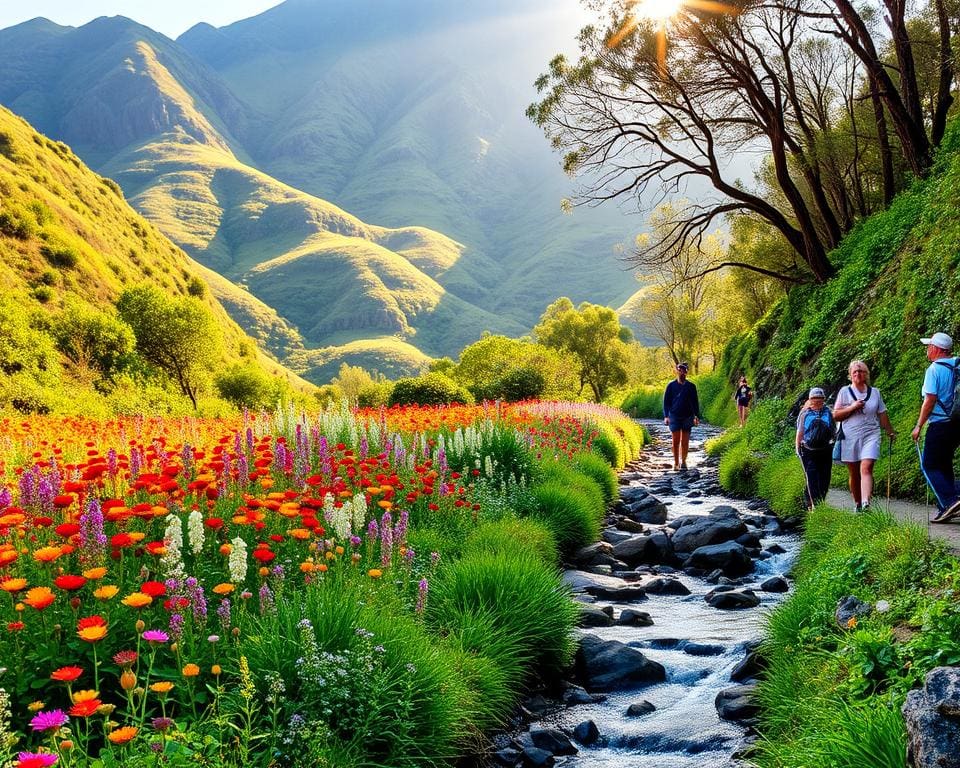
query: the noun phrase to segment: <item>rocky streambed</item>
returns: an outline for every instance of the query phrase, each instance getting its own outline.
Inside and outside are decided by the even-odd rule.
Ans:
[[[620,498],[609,511],[601,540],[577,553],[563,575],[582,605],[580,646],[573,677],[529,698],[515,731],[497,738],[492,764],[534,766],[564,765],[573,768],[715,768],[738,765],[737,757],[752,739],[750,724],[758,711],[752,695],[760,662],[754,651],[761,637],[764,613],[781,601],[789,586],[788,574],[800,540],[790,532],[791,523],[772,516],[763,502],[726,498],[718,484],[716,463],[703,452],[703,441],[719,431],[705,426],[693,430],[687,471],[673,473],[669,432],[658,422],[644,422],[657,440],[620,475]]]

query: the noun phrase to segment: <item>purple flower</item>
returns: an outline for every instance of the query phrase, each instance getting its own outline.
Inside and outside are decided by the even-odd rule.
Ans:
[[[415,609],[416,613],[422,613],[425,607],[429,588],[428,581],[424,578],[420,580],[418,587],[418,596]]]
[[[39,753],[19,752],[18,757],[19,763],[28,763],[32,765],[53,766],[58,760],[58,755],[54,753]]]
[[[82,563],[90,567],[104,564],[108,540],[104,530],[104,519],[99,502],[95,499],[89,499],[85,512],[81,514],[79,521],[79,535],[80,551],[79,556]]]
[[[0,509],[3,509],[11,505],[12,500],[12,496],[11,491],[5,487],[0,490]]]
[[[145,641],[152,643],[162,644],[169,641],[169,636],[165,631],[151,629],[143,632],[142,637]]]
[[[56,709],[46,712],[42,711],[37,713],[30,721],[31,728],[35,731],[40,731],[44,732],[49,731],[56,730],[64,726],[70,719],[62,709]]]
[[[231,626],[231,605],[229,599],[225,598],[224,597],[216,611],[221,623],[224,632],[229,633]]]
[[[154,729],[162,733],[173,727],[175,723],[171,718],[165,717],[156,717],[151,720],[151,723]]]
[[[440,554],[434,550],[430,555],[431,565],[435,567],[438,563],[440,559]]]
[[[176,640],[179,641],[182,637],[184,629],[184,618],[182,614],[178,613],[171,613],[169,620],[169,628],[171,636]]]
[[[260,588],[259,593],[259,604],[261,614],[272,612],[274,608],[274,597],[267,583],[265,581]]]
[[[369,524],[367,531],[368,539],[372,541],[376,541],[379,535],[379,527],[376,519],[372,519]]]

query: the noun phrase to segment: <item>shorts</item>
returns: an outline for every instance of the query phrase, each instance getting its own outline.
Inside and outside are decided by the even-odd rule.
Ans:
[[[852,463],[864,460],[876,460],[880,457],[881,437],[880,429],[875,429],[865,433],[859,432],[851,437],[844,436],[841,445],[840,461],[846,463]]]
[[[741,398],[737,400],[737,405],[743,407],[747,407],[750,403],[750,399],[748,398]]]
[[[694,417],[670,417],[669,428],[671,432],[681,431],[688,432],[693,428]]]

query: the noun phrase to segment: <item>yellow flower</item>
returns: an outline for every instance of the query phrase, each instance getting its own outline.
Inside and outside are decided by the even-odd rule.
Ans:
[[[94,625],[78,630],[78,636],[83,640],[89,642],[96,642],[106,637],[108,630],[106,625]]]
[[[220,665],[214,664],[211,668],[211,672],[214,676],[218,676],[222,673],[222,669]]]
[[[28,581],[23,578],[13,578],[11,577],[0,581],[0,590],[6,591],[10,593],[16,593],[26,588]]]
[[[144,593],[138,591],[130,594],[121,601],[126,606],[136,609],[140,609],[150,605],[153,601],[152,597]]]
[[[213,592],[219,595],[229,595],[234,591],[235,587],[232,583],[226,582],[215,585],[212,589]]]
[[[32,712],[37,712],[41,710],[45,707],[45,702],[37,700],[32,702],[28,705],[28,710]]]
[[[154,692],[154,693],[163,694],[169,693],[173,689],[174,685],[171,681],[158,681],[150,684],[150,690]]]
[[[119,591],[119,587],[112,585],[104,585],[94,590],[93,594],[95,598],[106,601],[112,599]]]
[[[200,672],[199,666],[193,663],[189,663],[183,666],[182,673],[184,677],[193,677],[198,676]]]
[[[372,578],[380,578],[382,575],[382,569],[372,568],[368,570],[368,576]]]
[[[83,571],[83,576],[90,580],[97,580],[104,577],[107,573],[108,569],[104,567],[95,567]]]
[[[59,557],[62,553],[59,547],[48,546],[38,549],[33,553],[33,557],[36,561],[45,563],[47,562],[51,562]]]
[[[78,703],[91,700],[98,698],[98,691],[90,689],[86,689],[74,692],[72,697],[73,703]]]

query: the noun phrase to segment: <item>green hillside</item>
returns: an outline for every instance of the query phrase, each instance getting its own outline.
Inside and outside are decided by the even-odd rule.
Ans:
[[[95,378],[87,367],[56,353],[53,340],[58,319],[67,311],[109,314],[123,289],[148,283],[173,296],[198,296],[213,316],[223,343],[218,367],[244,362],[257,365],[273,375],[282,376],[297,388],[307,390],[308,384],[262,354],[204,285],[205,271],[127,205],[117,184],[90,171],[67,146],[38,134],[21,118],[0,107],[0,291],[2,295],[5,338],[0,344],[5,362],[3,397],[12,397],[16,388],[45,409],[66,398],[94,396],[89,390]],[[17,355],[37,355],[28,362]]]

